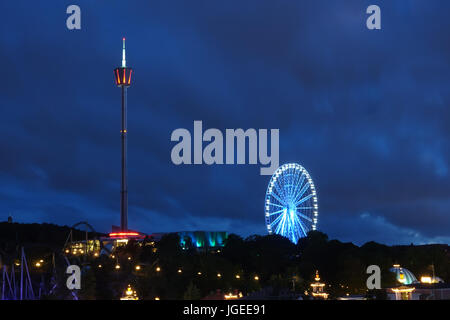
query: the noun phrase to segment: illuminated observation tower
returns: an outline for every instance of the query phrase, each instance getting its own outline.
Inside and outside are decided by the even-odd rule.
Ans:
[[[123,38],[122,63],[121,67],[114,68],[115,81],[116,85],[121,88],[122,94],[122,111],[121,134],[121,149],[122,153],[121,174],[121,226],[120,224],[121,231],[128,231],[128,194],[127,171],[127,89],[131,84],[131,76],[133,71],[132,68],[126,66],[125,38]]]

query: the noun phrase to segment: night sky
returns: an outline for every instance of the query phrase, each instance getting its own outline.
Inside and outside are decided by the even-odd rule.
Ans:
[[[297,162],[307,169],[315,182],[319,199],[319,230],[334,238],[359,244],[372,240],[388,244],[450,243],[450,110],[450,2],[414,0],[402,1],[325,0],[307,1],[278,0],[230,1],[167,0],[137,1],[86,0],[33,2],[18,0],[1,2],[0,81],[1,104],[0,167],[0,220],[6,220],[10,213],[17,222],[45,222],[68,225],[87,219],[98,231],[109,232],[112,224],[120,224],[120,89],[114,86],[113,69],[121,64],[121,38],[127,37],[127,63],[135,69],[134,85],[128,90],[129,227],[146,233],[189,230],[224,230],[242,235],[266,234],[263,205],[269,177],[259,175],[260,165],[173,165],[169,154],[175,143],[170,141],[171,132],[179,127],[193,131],[193,120],[203,120],[203,128],[253,128],[280,129],[280,163]],[[366,27],[366,7],[371,4],[379,4],[382,11],[382,31],[369,31]],[[70,32],[66,27],[66,7],[71,4],[80,5],[82,13],[82,30]]]

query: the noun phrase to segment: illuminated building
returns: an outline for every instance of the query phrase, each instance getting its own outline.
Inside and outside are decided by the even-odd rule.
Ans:
[[[134,232],[128,231],[130,232],[115,232],[109,233],[109,235],[108,239],[111,240],[115,240],[116,245],[123,245],[127,244],[129,240],[137,240],[135,241],[143,240],[146,236],[147,235],[137,232],[132,231]],[[106,239],[105,237],[104,242]]]
[[[446,300],[450,299],[450,285],[444,283],[444,281],[440,278],[435,276],[425,275],[421,277],[420,283],[413,274],[408,269],[400,267],[400,265],[395,265],[389,271],[396,273],[397,280],[401,285],[398,287],[388,289],[388,297],[393,300]]]
[[[395,300],[413,300],[413,296],[412,294],[415,289],[414,287],[405,286],[401,286],[399,287],[390,289],[395,295]]]
[[[177,233],[180,237],[180,243],[183,249],[187,249],[190,242],[193,247],[202,250],[210,250],[219,248],[224,246],[225,241],[228,237],[228,232],[206,231],[182,231]]]
[[[92,255],[98,257],[101,251],[102,244],[100,239],[98,238],[97,233],[91,225],[84,221],[82,221],[75,224],[70,228],[70,232],[66,241],[63,248],[63,252],[67,255]],[[83,228],[85,230],[80,230],[79,228]],[[77,239],[73,239],[77,236]]]
[[[66,254],[77,255],[91,255],[98,256],[99,254],[101,245],[100,244],[100,240],[96,239],[87,239],[89,240],[84,240],[69,242],[64,251]]]
[[[143,241],[146,237],[145,234],[133,231],[129,231],[125,232],[112,232],[106,237],[101,238],[102,246],[108,250],[106,251],[112,252],[119,247],[127,245],[130,240],[137,241],[138,245],[142,245]],[[154,245],[154,242],[149,241],[146,245]]]
[[[232,292],[225,293],[223,292],[219,289],[218,288],[215,292],[211,293],[207,296],[201,299],[202,300],[234,300],[241,299],[243,298],[243,294],[237,290],[233,290]]]
[[[436,283],[420,283],[414,285],[415,289],[413,299],[426,300],[450,300],[450,285],[442,282],[438,282]]]
[[[154,253],[157,249],[156,244],[166,233],[155,233],[147,235],[143,233],[129,230],[127,231],[115,231],[110,233],[105,237],[98,239],[69,242],[65,246],[64,253],[74,255],[88,254],[97,257],[104,253],[113,253],[116,248],[127,245],[130,240],[134,241],[140,246],[144,245],[154,247]],[[223,247],[228,236],[228,232],[198,231],[185,231],[176,233],[180,236],[180,244],[183,249],[188,249],[191,245],[195,250],[206,251],[220,252],[220,248]]]
[[[311,283],[312,291],[311,295],[315,298],[320,299],[328,299],[328,293],[324,292],[325,283],[321,283],[320,280],[319,272],[317,270],[316,272],[315,279],[314,277],[315,282]]]
[[[440,278],[435,276],[422,276],[420,282],[426,284],[444,283],[443,279]]]
[[[400,285],[399,287],[390,288],[387,293],[389,298],[392,300],[417,300],[413,293],[415,289],[412,285],[418,283],[417,279],[412,272],[407,269],[402,267],[398,264],[396,264],[388,271],[395,273],[396,279]]]
[[[234,293],[229,293],[224,295],[224,299],[227,300],[236,300],[242,298],[243,296],[242,292],[237,293],[237,290],[235,290]]]

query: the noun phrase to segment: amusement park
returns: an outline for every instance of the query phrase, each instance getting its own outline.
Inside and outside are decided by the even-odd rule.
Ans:
[[[271,310],[277,320],[283,317],[277,310],[294,306],[286,319],[309,314],[302,309],[310,304],[316,317],[329,306],[371,304],[363,313],[337,311],[335,315],[362,317],[379,308],[388,317],[396,316],[370,303],[338,301],[409,301],[389,303],[403,318],[410,301],[450,300],[450,142],[450,90],[450,48],[445,30],[450,30],[444,3],[429,1],[385,1],[382,6],[357,1],[174,1],[117,1],[105,3],[78,0],[83,5],[46,2],[30,5],[24,1],[2,1],[3,23],[0,55],[4,70],[0,82],[2,107],[0,151],[0,306],[10,304],[18,316],[26,303],[37,317],[36,305],[43,305],[45,316],[67,317],[43,301],[64,301],[68,315],[84,304],[101,313],[126,308],[126,316],[157,316],[158,305],[165,310],[162,318],[180,319],[184,308],[192,320],[204,307],[209,318],[232,311],[233,318],[251,319],[249,310]],[[427,305],[425,311],[432,315],[436,305]],[[91,310],[81,315],[93,318]],[[104,305],[87,301],[107,301]]]
[[[9,216],[8,222],[0,223],[0,240],[1,300],[52,300],[57,299],[80,300],[267,300],[363,300],[380,299],[403,300],[450,299],[450,247],[443,245],[419,246],[386,246],[373,242],[360,246],[329,239],[319,228],[319,208],[318,191],[309,172],[299,163],[286,163],[275,169],[267,183],[266,193],[261,195],[261,224],[265,223],[267,234],[242,237],[226,230],[150,232],[128,228],[128,163],[127,90],[133,83],[134,70],[127,65],[124,37],[122,43],[122,65],[114,69],[115,84],[121,91],[121,117],[120,226],[113,225],[109,233],[97,232],[88,221],[81,221],[69,227],[46,224],[18,224]],[[365,268],[373,264],[379,265],[383,271],[382,286],[379,290],[367,290]],[[67,267],[77,266],[81,272],[78,288],[72,289],[67,285]],[[420,257],[413,264],[410,256]],[[410,265],[414,272],[401,266]]]

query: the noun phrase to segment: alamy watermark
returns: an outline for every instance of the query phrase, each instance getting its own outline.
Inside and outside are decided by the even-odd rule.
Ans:
[[[171,141],[179,142],[172,148],[171,155],[171,160],[176,165],[206,164],[209,165],[215,164],[220,165],[225,164],[229,165],[238,164],[246,164],[246,158],[248,158],[248,164],[256,165],[258,163],[265,167],[260,168],[260,175],[272,175],[279,165],[279,129],[270,129],[270,156],[268,152],[268,129],[262,129],[257,130],[252,128],[246,130],[240,129],[225,129],[225,143],[223,133],[219,129],[211,128],[203,132],[203,126],[202,121],[194,121],[194,128],[193,139],[189,130],[183,128],[179,128],[173,131],[171,135]],[[193,160],[192,157],[192,139],[193,141]],[[209,142],[203,147],[203,142]],[[246,146],[248,146],[248,154],[246,151]]]
[[[66,274],[67,274],[71,275],[67,278],[66,285],[69,290],[80,289],[81,289],[81,270],[79,266],[77,265],[69,265],[66,270]]]
[[[67,29],[72,30],[80,30],[81,28],[81,10],[79,6],[77,5],[69,5],[66,10],[66,13],[70,15],[66,18],[66,25]]]
[[[366,285],[369,290],[376,289],[381,289],[381,270],[379,266],[377,265],[371,265],[367,267],[366,272],[366,273],[371,275],[367,278]]]
[[[65,13],[69,15],[66,20],[66,25],[67,29],[72,30],[81,30],[81,10],[79,6],[71,4],[67,8]],[[366,14],[370,15],[366,21],[366,25],[369,30],[381,30],[381,8],[377,5],[369,5],[366,10]]]
[[[367,8],[366,13],[371,15],[366,19],[366,25],[369,30],[380,30],[381,28],[381,10],[379,6],[375,5],[371,5]]]

